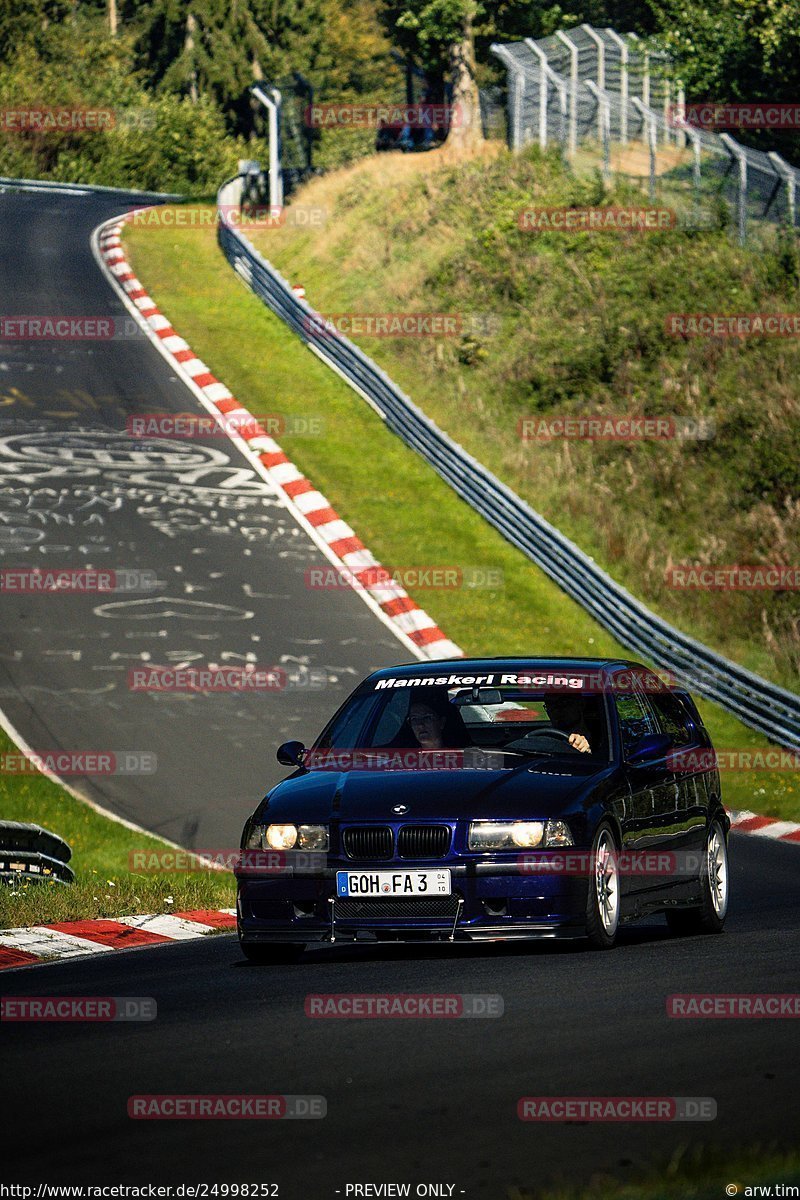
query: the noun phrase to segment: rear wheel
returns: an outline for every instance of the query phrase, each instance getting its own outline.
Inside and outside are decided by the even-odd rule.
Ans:
[[[705,933],[718,933],[722,931],[727,912],[729,895],[729,871],[726,839],[724,831],[719,821],[714,820],[709,828],[700,879],[701,904],[694,907],[669,911],[665,914],[668,926],[673,933],[680,934]]]
[[[240,948],[248,961],[257,965],[277,965],[293,963],[299,959],[305,948],[303,944],[283,943],[249,943],[240,940]]]
[[[611,827],[602,824],[595,835],[590,861],[590,876],[587,900],[586,935],[593,949],[606,950],[615,947],[620,915],[620,884],[616,842]]]

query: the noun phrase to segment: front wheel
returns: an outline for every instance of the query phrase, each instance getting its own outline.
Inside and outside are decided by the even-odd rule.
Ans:
[[[723,928],[727,912],[729,896],[729,870],[726,838],[721,824],[715,820],[709,828],[700,879],[701,895],[701,905],[694,907],[669,911],[665,915],[670,930],[677,934],[708,933],[720,933]]]
[[[615,946],[620,916],[620,881],[616,843],[611,828],[603,824],[595,834],[590,861],[590,876],[587,900],[586,935],[593,949],[611,950]]]
[[[293,963],[299,959],[305,948],[303,944],[283,943],[253,943],[240,940],[240,947],[246,959],[251,963],[258,965],[277,965]]]

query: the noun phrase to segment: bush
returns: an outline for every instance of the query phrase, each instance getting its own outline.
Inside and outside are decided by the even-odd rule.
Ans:
[[[112,112],[108,127],[96,129],[5,130],[0,135],[0,174],[176,192],[189,195],[207,195],[215,191],[220,181],[234,170],[238,158],[266,156],[263,145],[227,135],[222,114],[210,98],[202,97],[197,104],[173,95],[156,96],[146,90],[134,70],[131,38],[110,39],[98,21],[81,18],[53,28],[37,48],[31,44],[21,47],[13,65],[0,66],[0,106],[17,110],[32,108],[100,109]]]

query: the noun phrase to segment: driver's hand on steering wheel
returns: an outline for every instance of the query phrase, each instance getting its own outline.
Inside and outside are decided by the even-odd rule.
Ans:
[[[590,753],[591,751],[590,745],[587,739],[584,735],[575,732],[569,735],[569,744],[578,751],[582,753]]]

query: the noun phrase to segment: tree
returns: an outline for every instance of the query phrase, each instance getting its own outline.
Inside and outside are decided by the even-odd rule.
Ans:
[[[71,11],[70,0],[3,0],[0,4],[0,62],[10,62],[22,46],[31,45],[36,46],[51,24],[63,21]]]
[[[687,90],[696,99],[784,100],[794,101],[800,85],[800,3],[796,0],[774,0],[766,4],[759,0],[719,0],[712,8],[696,0],[652,0],[661,32],[660,38],[677,59]]]
[[[324,36],[321,0],[150,0],[143,8],[133,0],[124,0],[130,17],[138,23],[137,57],[150,85],[159,90],[189,97],[194,103],[202,95],[209,95],[225,113],[229,128],[251,131],[253,123],[253,112],[248,93],[249,85],[264,78],[274,79],[303,64],[304,42]]]
[[[538,0],[496,0],[490,5],[486,3],[484,16],[476,23],[474,32],[479,73],[483,64],[492,65],[490,46],[492,42],[512,42],[528,37],[537,39],[550,35],[558,29],[566,29],[586,22],[598,27],[612,27],[624,32],[632,31],[644,36],[655,29],[655,17],[648,0],[565,0],[547,5]]]
[[[476,20],[484,15],[487,5],[478,0],[387,0],[381,15],[386,27],[394,31],[394,38],[410,57],[428,73],[433,80],[449,75],[452,91],[453,115],[448,143],[464,150],[482,141],[473,27]]]
[[[701,0],[651,0],[660,30],[658,37],[674,59],[676,73],[685,85],[688,101],[744,101],[795,102],[800,91],[800,0],[720,0],[710,8]],[[774,147],[793,160],[800,152],[800,137],[797,132],[734,130],[738,140],[755,144],[764,149]]]

